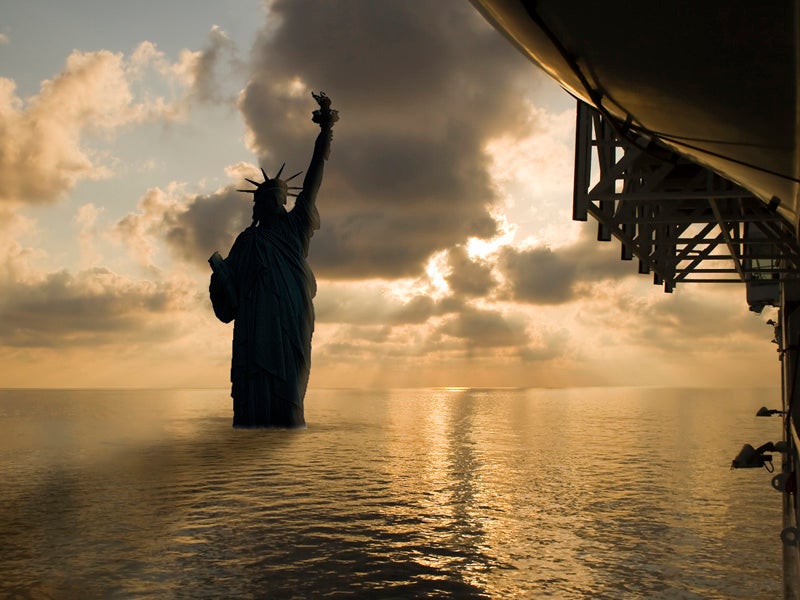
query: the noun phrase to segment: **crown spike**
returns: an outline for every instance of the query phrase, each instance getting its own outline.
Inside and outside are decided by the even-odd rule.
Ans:
[[[288,196],[297,197],[298,197],[298,194],[292,193],[287,193]]]
[[[285,180],[286,182],[290,181],[299,175],[303,173],[303,171],[299,171],[301,172],[298,172],[293,175]]]
[[[256,190],[246,190],[239,189],[235,190],[238,192],[242,192],[246,193],[255,194],[256,192]]]
[[[269,178],[263,167],[260,167],[261,171],[264,177],[265,183],[268,179],[269,181]]]
[[[288,186],[287,189],[294,190],[301,190],[304,188],[301,186]]]
[[[278,172],[275,177],[275,179],[279,179],[280,176],[284,168],[286,163],[284,162],[280,168]]]
[[[247,178],[245,178],[245,180],[252,184],[257,186],[257,187],[261,185],[261,184],[251,179]]]

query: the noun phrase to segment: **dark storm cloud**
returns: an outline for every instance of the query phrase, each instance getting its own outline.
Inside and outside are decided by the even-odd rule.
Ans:
[[[96,268],[74,274],[65,271],[53,272],[37,282],[6,280],[4,288],[4,297],[0,305],[0,341],[3,345],[25,347],[55,347],[78,346],[119,342],[122,338],[127,342],[164,340],[175,333],[175,329],[165,317],[184,306],[188,297],[186,291],[173,284],[131,280],[119,276],[104,268]]]
[[[535,304],[561,304],[577,299],[582,291],[580,284],[596,282],[605,279],[614,279],[638,274],[636,261],[620,261],[620,242],[596,242],[594,226],[588,225],[582,228],[581,237],[573,244],[553,250],[545,246],[521,250],[508,247],[503,250],[500,257],[500,267],[508,283],[510,297],[515,300]]]
[[[313,268],[323,277],[359,278],[368,276],[397,277],[418,274],[430,253],[464,241],[470,236],[489,237],[497,230],[485,207],[494,200],[482,147],[489,138],[522,126],[527,114],[520,85],[531,85],[537,76],[535,70],[465,2],[389,0],[380,2],[291,0],[271,3],[268,24],[255,48],[255,71],[239,102],[263,164],[273,169],[285,160],[291,167],[303,168],[309,157],[314,130],[308,115],[315,106],[306,91],[299,95],[290,83],[297,78],[312,88],[328,91],[343,118],[334,128],[333,148],[319,200],[323,226],[311,246]]]
[[[213,252],[218,250],[223,256],[227,254],[238,232],[250,224],[252,202],[250,198],[232,188],[225,188],[212,194],[190,197],[177,201],[161,190],[156,188],[148,191],[139,203],[137,211],[127,215],[115,225],[114,231],[139,254],[138,259],[149,265],[150,258],[143,249],[149,247],[146,237],[158,237],[164,239],[172,253],[180,259],[203,269],[208,269],[207,260]]]
[[[170,215],[166,220],[165,238],[170,247],[180,258],[206,268],[208,259],[213,252],[217,251],[226,256],[238,232],[250,224],[252,203],[245,195],[230,188],[216,193],[198,196],[189,203],[187,209],[179,214]]]
[[[478,297],[488,295],[497,283],[492,273],[491,267],[487,263],[473,261],[469,258],[465,246],[458,246],[451,249],[448,254],[448,260],[451,270],[446,279],[451,290],[458,297]]]
[[[513,289],[512,297],[516,300],[538,304],[557,304],[571,301],[574,296],[573,286],[577,278],[577,268],[574,262],[570,261],[563,253],[554,251],[547,247],[540,247],[527,250],[519,251],[509,248],[504,250],[501,260],[502,267]]]

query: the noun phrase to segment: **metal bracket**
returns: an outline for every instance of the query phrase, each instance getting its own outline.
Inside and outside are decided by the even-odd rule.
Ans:
[[[748,300],[753,310],[760,311],[764,305],[778,303],[780,281],[800,278],[800,247],[790,224],[771,207],[744,189],[702,166],[683,158],[656,140],[628,132],[620,134],[620,126],[580,100],[577,107],[575,171],[573,198],[573,219],[584,220],[590,215],[598,221],[598,240],[607,241],[614,237],[622,243],[621,260],[639,259],[639,273],[653,273],[654,284],[663,284],[665,292],[671,292],[678,283],[748,283]]]

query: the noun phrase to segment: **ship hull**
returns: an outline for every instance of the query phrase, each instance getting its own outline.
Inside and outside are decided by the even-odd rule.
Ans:
[[[642,133],[649,134],[684,156],[738,184],[778,210],[797,230],[800,157],[798,150],[798,1],[755,3],[742,1],[712,2],[633,3],[616,0],[600,3],[581,2],[574,0],[471,0],[482,15],[571,94],[601,109]]]

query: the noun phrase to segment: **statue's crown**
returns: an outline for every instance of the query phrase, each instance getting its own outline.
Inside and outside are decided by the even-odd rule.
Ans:
[[[275,194],[277,191],[290,196],[296,196],[298,195],[287,190],[298,190],[303,188],[295,186],[288,186],[287,183],[302,173],[301,171],[284,180],[280,180],[280,176],[285,166],[285,162],[273,179],[269,177],[263,168],[260,169],[264,177],[264,181],[260,183],[248,178],[245,178],[248,182],[256,186],[256,189],[248,190],[236,190],[240,192],[249,193],[254,195],[254,201],[256,202],[263,198],[267,194]]]

